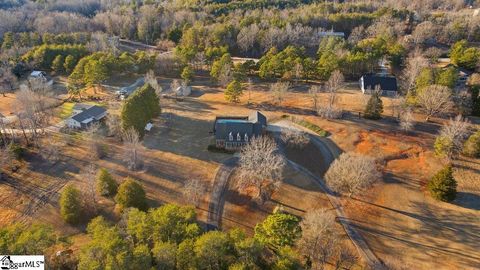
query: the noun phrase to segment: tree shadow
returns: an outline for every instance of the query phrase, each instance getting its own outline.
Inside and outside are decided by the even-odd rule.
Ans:
[[[456,198],[453,202],[453,204],[454,204],[461,207],[470,209],[475,210],[480,210],[480,196],[476,194],[467,192],[458,192]]]

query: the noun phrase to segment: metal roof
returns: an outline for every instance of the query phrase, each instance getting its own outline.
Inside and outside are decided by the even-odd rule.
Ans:
[[[79,122],[81,122],[87,119],[92,118],[96,118],[100,116],[102,114],[106,112],[106,109],[102,107],[95,105],[88,109],[78,114],[71,117],[73,119]]]
[[[396,91],[398,90],[397,81],[395,77],[391,76],[383,76],[372,74],[367,74],[363,76],[362,75],[363,81],[363,85],[364,89],[370,89],[374,90],[377,85],[379,85],[381,89],[381,90],[392,91]]]

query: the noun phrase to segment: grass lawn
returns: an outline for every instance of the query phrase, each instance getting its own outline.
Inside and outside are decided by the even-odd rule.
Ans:
[[[74,102],[64,102],[60,107],[59,117],[62,119],[65,119],[70,117],[71,116],[72,116],[73,111],[73,107],[74,107],[76,103]],[[81,103],[99,106],[101,107],[105,107],[105,104],[102,104],[94,102],[81,102]]]
[[[312,123],[305,120],[300,120],[298,121],[294,121],[295,123],[304,127],[311,130],[316,133],[320,136],[324,137],[328,136],[328,132],[316,125]]]
[[[73,108],[75,104],[76,103],[70,102],[66,102],[61,106],[59,116],[61,119],[65,119],[71,116],[73,112]]]

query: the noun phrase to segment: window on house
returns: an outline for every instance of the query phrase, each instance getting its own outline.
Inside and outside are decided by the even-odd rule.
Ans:
[[[237,141],[241,141],[241,137],[239,133],[237,133]]]
[[[244,140],[246,142],[248,142],[248,138],[249,140],[247,133],[245,133]]]
[[[229,141],[233,141],[233,136],[231,131],[229,134]]]

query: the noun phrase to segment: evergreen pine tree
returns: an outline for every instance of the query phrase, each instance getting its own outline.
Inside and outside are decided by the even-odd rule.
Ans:
[[[380,91],[374,90],[376,91],[373,91],[364,111],[364,117],[368,119],[372,119],[376,120],[381,118],[381,114],[383,111],[383,103],[380,97]]]
[[[242,86],[240,82],[236,80],[234,80],[228,85],[224,94],[227,101],[236,103],[240,101],[240,97],[243,93]]]
[[[457,183],[453,176],[453,170],[451,165],[449,165],[444,168],[435,174],[429,182],[428,185],[428,189],[433,198],[443,201],[448,202],[454,200],[456,196],[456,191]]]
[[[52,70],[56,72],[57,73],[63,72],[64,68],[64,57],[61,55],[57,55],[52,63]]]
[[[78,223],[81,213],[82,208],[81,203],[81,195],[79,190],[71,185],[67,185],[64,189],[61,194],[60,201],[61,215],[65,222],[72,224]]]

